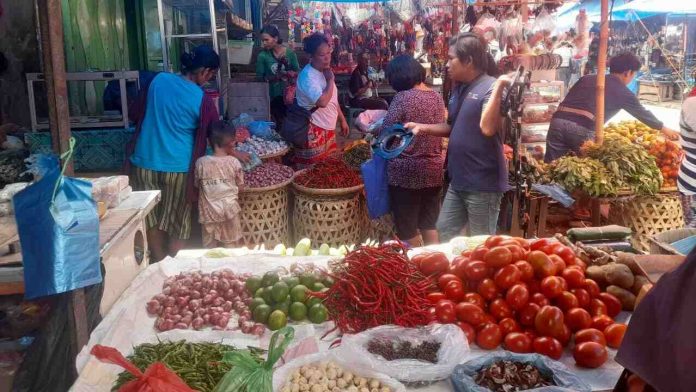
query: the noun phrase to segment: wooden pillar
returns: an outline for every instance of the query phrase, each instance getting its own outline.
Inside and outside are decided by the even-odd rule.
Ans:
[[[50,130],[52,139],[52,149],[59,154],[68,150],[70,135],[69,108],[67,86],[65,72],[64,42],[61,0],[39,0],[38,4],[41,45],[43,60],[43,72],[46,83]],[[70,162],[65,174],[72,175],[73,165]]]
[[[603,128],[605,120],[604,106],[605,100],[605,83],[608,43],[609,26],[608,23],[608,0],[601,0],[601,13],[598,60],[597,65],[596,99],[595,122],[595,139],[598,144],[602,144],[604,136],[603,133]]]
[[[44,79],[47,87],[47,97],[49,116],[49,122],[53,149],[58,155],[69,149],[69,141],[71,136],[64,52],[64,42],[61,0],[38,0],[38,8]],[[76,353],[88,342],[89,334],[87,322],[85,294],[83,289],[78,289],[65,294],[70,296],[73,316],[69,318],[69,327],[76,336]],[[68,162],[65,175],[73,175],[73,167],[72,162]]]

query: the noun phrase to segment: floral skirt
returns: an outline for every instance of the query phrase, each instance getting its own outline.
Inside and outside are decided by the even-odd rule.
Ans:
[[[336,153],[337,149],[335,130],[327,130],[315,125],[310,122],[308,132],[308,140],[306,144],[302,146],[296,146],[294,152],[293,163],[300,168],[308,166],[322,161]]]

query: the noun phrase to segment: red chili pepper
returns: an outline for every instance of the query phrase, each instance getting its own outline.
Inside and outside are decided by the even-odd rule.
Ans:
[[[359,175],[341,160],[333,158],[331,158],[313,166],[312,168],[307,170],[296,177],[295,182],[300,185],[310,188],[321,189],[331,189],[348,188],[359,185],[362,181]]]

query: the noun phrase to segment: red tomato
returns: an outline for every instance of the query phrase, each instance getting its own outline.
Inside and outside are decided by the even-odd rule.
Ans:
[[[441,275],[438,279],[438,287],[442,290],[444,291],[444,289],[447,285],[449,283],[453,281],[457,282],[462,283],[462,280],[458,277],[453,274],[448,273]]]
[[[434,305],[435,305],[441,300],[446,299],[446,297],[444,293],[438,292],[435,292],[427,294],[427,298],[430,303]]]
[[[488,313],[484,314],[484,320],[485,320],[483,324],[478,327],[482,327],[483,325],[493,323],[491,324],[496,324],[498,323],[498,319],[495,318],[495,317]]]
[[[529,301],[530,294],[526,286],[522,284],[516,284],[510,288],[507,292],[505,297],[507,302],[513,310],[519,310],[526,306]]]
[[[555,298],[560,295],[563,291],[562,282],[559,277],[554,276],[550,276],[545,278],[541,281],[541,285],[540,290],[543,295],[548,298],[551,299]]]
[[[576,266],[580,267],[583,272],[585,272],[587,268],[587,267],[586,263],[582,260],[578,258],[576,258],[575,261],[575,266]]]
[[[423,259],[426,257],[427,253],[420,253],[411,257],[411,260],[418,268],[420,271],[420,266]]]
[[[470,258],[472,253],[472,251],[471,250],[468,250],[461,252],[461,256],[463,257]]]
[[[535,294],[540,292],[540,283],[537,279],[532,279],[532,280],[525,282],[524,282],[527,286],[530,293],[531,294]]]
[[[484,322],[484,311],[479,307],[471,303],[465,302],[461,302],[456,304],[454,308],[456,316],[459,321],[465,322],[475,327],[479,326],[480,324]]]
[[[450,269],[450,273],[456,276],[462,280],[466,280],[467,278],[465,271],[467,266],[471,261],[468,257],[459,256],[454,260]]]
[[[475,342],[476,338],[476,332],[474,328],[469,324],[465,322],[458,321],[457,324],[464,333],[467,339],[469,344],[473,344]]]
[[[532,353],[532,339],[528,336],[523,333],[519,332],[513,332],[505,335],[504,344],[506,349],[512,352],[519,353]]]
[[[533,340],[533,346],[534,352],[540,354],[545,355],[555,360],[559,360],[561,356],[563,351],[563,347],[560,342],[556,339],[549,337],[539,337]]]
[[[490,314],[498,320],[501,320],[505,318],[511,317],[513,316],[513,312],[509,305],[501,298],[493,300],[490,304],[489,309]]]
[[[569,290],[568,285],[566,281],[563,277],[558,276],[556,277],[560,280],[563,291],[567,291]]]
[[[438,322],[436,311],[436,308],[434,307],[430,307],[428,310],[428,318],[429,324]]]
[[[606,340],[604,334],[599,330],[592,328],[586,328],[588,329],[583,329],[576,332],[575,337],[575,341],[576,345],[585,342],[595,342],[600,344],[606,347]]]
[[[488,252],[490,249],[482,245],[474,249],[474,250],[471,254],[470,259],[473,260],[479,261],[483,261],[485,256]]]
[[[463,272],[467,280],[478,281],[485,278],[488,274],[488,270],[486,264],[482,261],[471,261],[463,267]]]
[[[555,254],[553,254],[549,256],[549,257],[554,264],[556,268],[556,270],[555,268],[556,274],[560,274],[566,267],[566,263],[564,261],[561,257]]]
[[[532,341],[536,339],[538,336],[536,332],[532,329],[525,329],[523,333],[529,337]]]
[[[542,238],[532,241],[530,244],[530,250],[535,251],[533,250],[538,250],[548,245],[551,241],[547,238]]]
[[[503,241],[507,238],[500,236],[494,235],[487,238],[484,244],[487,248],[491,249],[497,246]]]
[[[578,366],[589,368],[595,368],[599,367],[607,361],[608,355],[606,348],[600,344],[593,342],[585,342],[575,346],[573,353],[573,356]]]
[[[540,309],[535,318],[535,328],[542,336],[556,336],[562,331],[564,323],[564,316],[562,311],[558,307],[552,306],[545,306]]]
[[[562,294],[555,299],[556,305],[561,308],[565,312],[571,309],[579,307],[579,302],[577,298],[571,293],[565,290]]]
[[[596,298],[600,293],[600,289],[598,284],[593,280],[589,279],[585,279],[585,283],[583,287],[582,288],[586,290],[589,294],[591,298]]]
[[[605,330],[608,326],[614,323],[613,319],[606,315],[599,315],[601,316],[597,316],[593,317],[592,322],[592,328],[594,328],[601,331]]]
[[[604,333],[608,346],[612,348],[618,349],[620,346],[627,328],[626,324],[612,324],[604,329]]]
[[[458,280],[448,282],[444,290],[444,292],[448,299],[449,299],[456,303],[462,301],[464,298],[466,290],[462,282]]]
[[[535,321],[536,316],[541,307],[535,303],[528,303],[525,307],[520,310],[518,315],[518,319],[521,324],[527,326],[533,326]]]
[[[572,249],[566,246],[560,245],[562,246],[559,246],[554,249],[554,253],[563,259],[566,265],[573,265],[575,262],[575,258],[576,256]]]
[[[573,289],[578,288],[578,289],[582,288],[585,282],[585,276],[583,272],[578,268],[567,268],[562,272],[561,276],[565,279],[568,284],[569,288]]]
[[[566,311],[565,318],[564,317],[565,322],[573,332],[592,327],[592,318],[588,312],[584,309],[580,308],[576,308]]]
[[[565,347],[569,344],[572,334],[570,329],[567,325],[563,324],[563,326],[561,330],[554,336],[553,337],[557,339],[561,344],[564,348]]]
[[[519,270],[521,274],[520,279],[525,282],[532,280],[534,277],[534,271],[531,265],[527,262],[523,260],[521,260],[514,263],[514,264]]]
[[[477,292],[486,300],[490,301],[496,299],[499,293],[498,289],[494,281],[490,277],[482,280],[479,284],[477,288]]]
[[[468,302],[474,304],[478,306],[483,310],[485,310],[487,306],[487,304],[483,297],[480,294],[471,292],[470,293],[466,293],[464,298],[464,302]]]
[[[524,260],[525,258],[525,253],[524,249],[520,246],[518,245],[516,241],[511,241],[515,244],[506,245],[506,248],[510,250],[512,254],[512,261],[513,263],[520,260]]]
[[[607,315],[613,318],[621,312],[622,306],[621,302],[616,297],[608,293],[604,292],[599,294],[598,299],[602,301],[606,305],[607,311]]]
[[[523,238],[519,237],[512,237],[511,240],[516,241],[523,249],[527,250],[530,248],[530,244],[529,241]]]
[[[511,287],[520,281],[521,274],[519,270],[516,266],[512,265],[506,265],[498,270],[494,275],[494,279],[496,286],[504,290]]]
[[[595,316],[604,315],[608,315],[608,310],[606,305],[600,300],[596,298],[595,298],[591,300],[590,307],[590,311],[591,315]]]
[[[589,309],[591,299],[589,293],[584,289],[579,289],[575,288],[577,289],[571,289],[570,292],[574,294],[578,300],[579,307],[580,307],[587,310]]]
[[[504,247],[497,247],[489,250],[487,254],[485,255],[484,260],[487,266],[493,268],[498,268],[506,266],[512,262],[512,252],[508,248]]]
[[[498,324],[502,332],[503,336],[505,336],[508,334],[512,332],[521,332],[522,330],[521,328],[515,319],[511,318],[503,318]]]
[[[556,266],[546,254],[540,251],[533,251],[528,254],[527,260],[532,266],[534,270],[536,278],[542,278],[555,275],[556,271]]]
[[[446,324],[454,322],[456,318],[454,307],[454,303],[449,300],[442,300],[436,304],[435,309],[437,318],[442,324]]]
[[[541,307],[545,306],[550,305],[550,301],[541,293],[533,293],[531,297],[531,302],[535,303]]]
[[[503,336],[500,327],[496,324],[489,323],[485,325],[478,331],[477,338],[477,344],[481,349],[491,350],[497,348],[500,344]]]
[[[449,268],[450,263],[445,254],[441,252],[429,252],[431,253],[426,253],[419,260],[419,267],[421,272],[426,276],[438,276],[446,272]]]

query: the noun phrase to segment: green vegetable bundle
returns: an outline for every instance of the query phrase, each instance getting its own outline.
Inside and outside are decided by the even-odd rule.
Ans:
[[[142,344],[136,347],[132,355],[126,358],[143,372],[155,362],[162,362],[173,371],[190,387],[201,392],[212,392],[218,382],[222,379],[224,375],[232,369],[232,364],[223,361],[224,353],[235,352],[243,352],[248,356],[249,360],[260,364],[262,361],[257,352],[238,351],[232,346],[215,343],[192,343],[183,340],[176,342],[160,342],[156,344]],[[119,376],[112,390],[115,391],[135,377],[124,370]]]
[[[601,146],[590,142],[583,147],[584,155],[599,161],[605,166],[611,176],[616,178],[619,188],[630,188],[636,195],[652,195],[658,192],[663,182],[663,177],[654,157],[640,145],[625,142],[622,138],[616,136],[608,135]]]
[[[600,161],[589,158],[582,158],[571,156],[565,156],[555,161],[551,164],[549,173],[551,180],[562,186],[567,190],[571,192],[578,191],[583,191],[587,193],[591,196],[608,196],[617,194],[618,185],[617,181]]]

